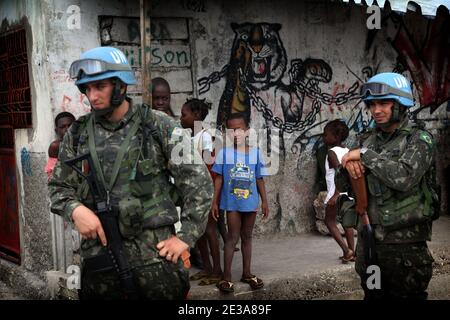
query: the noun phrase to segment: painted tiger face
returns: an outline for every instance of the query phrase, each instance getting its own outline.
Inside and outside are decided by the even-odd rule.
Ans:
[[[235,37],[233,45],[232,59],[235,58],[245,74],[248,84],[257,89],[268,87],[280,80],[285,71],[287,63],[287,56],[278,32],[281,28],[281,24],[255,23],[234,24],[233,22],[232,27],[235,33]]]

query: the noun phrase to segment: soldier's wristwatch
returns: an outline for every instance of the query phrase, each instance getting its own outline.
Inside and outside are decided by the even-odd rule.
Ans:
[[[360,154],[363,155],[368,149],[366,147],[362,147],[361,149],[360,147]]]

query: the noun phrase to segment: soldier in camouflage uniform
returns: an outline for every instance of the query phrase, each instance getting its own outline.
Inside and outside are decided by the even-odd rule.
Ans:
[[[362,224],[358,228],[358,236],[356,270],[360,276],[366,299],[393,299],[397,298],[418,299],[427,299],[426,290],[432,275],[432,265],[433,259],[428,249],[426,241],[431,241],[431,224],[434,217],[438,213],[433,207],[434,194],[429,182],[434,168],[434,155],[435,145],[432,137],[429,133],[410,123],[408,119],[406,109],[413,106],[413,97],[409,81],[401,75],[394,73],[381,73],[371,78],[361,89],[362,96],[376,124],[375,128],[362,135],[360,147],[344,155],[342,165],[355,178],[365,174],[368,187],[368,205],[367,212],[374,230],[377,261],[381,272],[381,288],[369,290],[366,284],[367,277],[364,256],[364,240],[362,236]]]
[[[95,170],[108,194],[108,200],[118,213],[118,220],[125,253],[133,273],[134,281],[142,299],[183,299],[189,289],[188,271],[184,269],[181,254],[195,243],[204,232],[213,192],[212,183],[205,165],[189,162],[190,154],[183,154],[185,162],[178,164],[171,157],[172,151],[176,145],[186,143],[190,147],[190,137],[175,121],[162,112],[153,110],[144,105],[133,104],[126,94],[126,86],[136,83],[131,67],[121,51],[111,47],[100,47],[85,52],[82,57],[71,65],[70,73],[81,92],[86,94],[92,106],[92,112],[79,118],[70,128],[61,145],[58,163],[54,170],[53,178],[49,183],[52,212],[60,215],[73,224],[83,237],[81,246],[82,268],[80,299],[121,299],[121,289],[117,274],[106,257],[106,239],[100,220],[93,211],[94,203],[86,181],[62,161],[87,153],[92,156],[94,168],[83,167],[84,171]],[[181,230],[175,235],[174,223],[178,222],[178,215],[172,196],[175,190],[181,195],[184,204],[181,217]],[[169,182],[169,174],[175,178],[175,186]]]

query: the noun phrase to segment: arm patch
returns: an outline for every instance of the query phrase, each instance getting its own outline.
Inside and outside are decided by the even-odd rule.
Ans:
[[[431,148],[432,147],[434,143],[432,138],[429,134],[425,132],[421,132],[419,138],[419,139],[423,141],[428,144]]]

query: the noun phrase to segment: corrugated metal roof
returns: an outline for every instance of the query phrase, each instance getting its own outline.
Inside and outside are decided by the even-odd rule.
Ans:
[[[379,1],[369,0],[365,0],[365,3],[369,6],[373,5],[376,1],[376,3],[379,7],[384,8],[386,2],[389,2],[390,6],[392,10],[401,12],[406,13],[407,10],[411,10],[415,11],[415,5],[418,5],[421,9],[422,15],[426,16],[430,16],[434,17],[439,6],[445,6],[450,12],[450,0],[417,0],[413,1],[403,0],[377,0]],[[352,0],[357,4],[361,4],[363,0]],[[341,0],[344,2],[350,2],[350,0]]]

